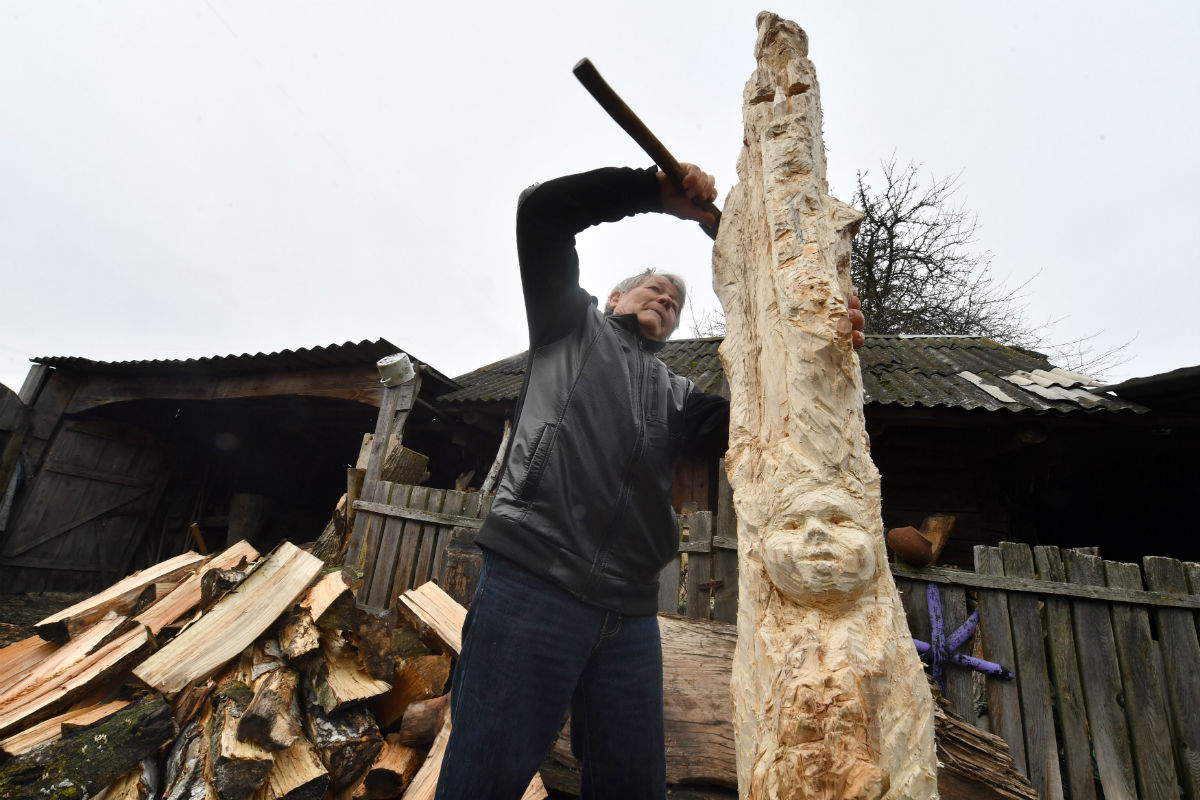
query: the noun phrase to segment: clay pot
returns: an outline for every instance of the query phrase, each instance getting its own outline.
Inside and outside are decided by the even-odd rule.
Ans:
[[[900,559],[914,567],[925,567],[933,562],[932,545],[927,541],[916,528],[909,526],[890,529],[887,534],[887,544]]]

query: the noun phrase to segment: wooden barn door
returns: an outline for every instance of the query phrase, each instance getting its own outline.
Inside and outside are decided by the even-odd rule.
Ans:
[[[26,592],[47,590],[92,591],[105,587],[128,573],[136,548],[142,543],[166,480],[164,447],[144,430],[127,424],[102,420],[73,420],[62,425],[41,468],[17,506],[0,550],[0,592]]]

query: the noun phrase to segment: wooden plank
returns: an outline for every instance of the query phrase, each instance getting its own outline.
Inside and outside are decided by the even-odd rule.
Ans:
[[[376,522],[382,526],[379,536],[379,546],[376,552],[370,556],[364,568],[364,585],[360,591],[360,596],[364,597],[367,606],[375,608],[387,608],[395,590],[393,580],[395,565],[402,545],[404,528],[400,520],[392,518],[381,518]],[[408,502],[412,486],[379,481],[376,485],[389,492],[388,502],[399,504]]]
[[[1072,605],[1072,618],[1079,663],[1086,666],[1080,671],[1095,763],[1105,798],[1136,797],[1136,784],[1128,731],[1121,702],[1122,696],[1121,678],[1108,606],[1095,600],[1076,599]],[[1103,565],[1097,556],[1067,550],[1062,552],[1067,579],[1073,583],[1096,586],[1103,583]]]
[[[433,552],[438,536],[440,526],[430,523],[422,526],[420,542],[412,575],[407,586],[398,587],[394,595],[398,597],[399,591],[427,582],[432,579],[431,568],[433,560]],[[426,503],[426,510],[435,513],[440,513],[444,510],[446,497],[446,490],[438,489],[431,489]]]
[[[685,517],[688,534],[686,541],[681,541],[679,545],[680,552],[691,552],[707,553],[711,552],[713,547],[712,515],[711,511],[697,511]]]
[[[454,526],[435,525],[431,533],[430,540],[430,558],[424,570],[418,569],[418,575],[414,583],[420,584],[436,578],[440,573],[444,557],[445,548],[448,544],[451,530]],[[464,491],[446,490],[441,512],[459,515],[463,512],[467,496]]]
[[[664,567],[659,576],[659,602],[658,607],[660,612],[679,614],[679,600],[680,576],[682,566],[680,554],[676,554],[674,558]]]
[[[442,507],[452,513],[468,516],[478,512],[479,504],[479,492],[447,492],[446,504]],[[430,579],[443,576],[446,563],[446,550],[450,543],[454,526],[440,525],[438,531]]]
[[[367,573],[366,564],[374,562],[385,520],[379,514],[356,514],[355,525],[344,559],[344,564],[360,572],[366,578]],[[378,481],[364,482],[361,496],[367,501],[386,500],[390,492],[390,485]]]
[[[986,684],[986,693],[990,731],[1002,737],[1009,746],[1015,767],[1025,775],[1029,775],[1027,764],[1019,692],[1014,681],[989,680]],[[1007,596],[1001,591],[982,591],[979,603],[983,641],[983,657],[987,660],[1006,665],[1016,665],[1010,622]],[[998,576],[1003,574],[1003,566],[999,549],[977,545],[974,549],[974,563],[976,572],[982,575]]]
[[[712,512],[695,512],[688,517],[688,542],[680,542],[680,550],[687,552],[686,615],[694,619],[708,619],[710,612],[710,597],[712,574],[711,544],[712,540]],[[685,550],[685,545],[694,545],[693,549]]]
[[[394,575],[391,593],[380,603],[378,607],[390,607],[395,597],[411,588],[413,571],[415,565],[422,527],[421,521],[410,519],[404,519],[399,553],[391,566]],[[431,492],[428,487],[414,486],[409,501],[411,507],[417,510],[423,510]]]
[[[1134,750],[1134,761],[1140,796],[1174,800],[1179,798],[1174,767],[1169,726],[1155,643],[1152,639],[1148,611],[1144,608],[1120,604],[1112,607],[1111,612],[1118,659],[1121,671],[1127,722]],[[1137,589],[1142,587],[1141,571],[1136,564],[1104,561],[1106,580],[1110,586]]]
[[[321,571],[323,562],[285,541],[273,552],[232,592],[224,597],[207,613],[133,670],[134,676],[171,697],[194,681],[205,679],[247,647],[276,621],[280,614],[298,600]]]
[[[354,503],[354,507],[358,510],[364,510],[378,514],[410,520],[440,524],[458,527],[480,528],[482,524],[482,518],[450,514],[434,513],[407,506],[361,500]]]
[[[54,473],[140,489],[149,489],[152,485],[152,481],[121,473],[102,470],[85,468],[74,464],[49,461],[43,466],[43,470]]]
[[[1060,597],[1048,597],[1044,600],[1051,679],[1055,694],[1055,706],[1061,737],[1066,788],[1072,800],[1096,800],[1096,791],[1080,674],[1076,659],[1075,637],[1072,630],[1070,602]],[[1038,546],[1033,549],[1038,572],[1042,580],[1066,582],[1066,576],[1058,548]]]
[[[1200,645],[1192,615],[1184,610],[1155,608],[1152,612],[1162,654],[1163,676],[1166,687],[1178,773],[1185,796],[1192,800],[1200,800]],[[1143,560],[1148,587],[1153,590],[1171,593],[1182,593],[1188,591],[1185,566],[1177,560],[1159,557],[1147,557]]]
[[[367,461],[365,482],[379,481],[389,436],[398,410],[404,407],[410,408],[415,396],[411,383],[385,388],[383,394]]]
[[[1132,590],[1113,587],[1072,584],[1057,584],[1047,581],[1004,576],[992,576],[964,570],[936,567],[917,569],[894,563],[890,567],[894,576],[939,583],[946,583],[964,586],[1048,595],[1073,597],[1156,606],[1200,609],[1200,596],[1181,595],[1150,591]],[[1200,565],[1198,565],[1197,581],[1200,582]]]
[[[1043,800],[1063,800],[1063,791],[1054,724],[1049,679],[1045,657],[1044,637],[1037,606],[1038,598],[1018,592],[1008,597],[1010,620],[1016,658],[1016,681],[1021,700],[1026,746],[1028,777]],[[1033,557],[1027,544],[1000,542],[1000,553],[1006,575],[1027,578],[1034,577]]]
[[[946,699],[952,711],[965,721],[974,724],[976,720],[974,697],[974,671],[946,665]],[[947,637],[968,618],[966,592],[962,587],[948,586],[940,591],[943,615],[944,630]]]
[[[923,582],[901,579],[897,579],[896,584],[912,637],[927,642],[931,640],[931,623],[928,611],[927,598],[927,584]]]
[[[738,589],[737,519],[730,487],[724,465],[724,458],[718,462],[718,479],[717,506],[714,522],[713,538],[714,542],[713,578],[722,582],[714,589],[713,620],[731,623],[736,621]]]

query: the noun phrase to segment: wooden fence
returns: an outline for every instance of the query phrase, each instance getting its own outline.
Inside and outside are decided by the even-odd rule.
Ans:
[[[946,696],[960,716],[1005,738],[1015,761],[1043,798],[1171,800],[1200,800],[1200,599],[1200,564],[1155,557],[1144,558],[1144,574],[1137,564],[1104,561],[1088,549],[1070,550],[1002,542],[998,548],[976,547],[974,572],[939,568],[916,571],[894,569],[915,638],[929,641],[933,633],[927,600],[929,582],[939,585],[944,633],[950,632],[967,618],[968,597],[976,593],[980,632],[967,647],[984,659],[1007,666],[1017,675],[1015,681],[1000,681],[952,667],[946,677]]]
[[[1122,800],[1200,800],[1200,564],[1156,557],[1144,558],[1144,571],[1137,565],[1103,560],[1090,549],[1065,550],[1002,542],[1000,546],[975,548],[975,570],[892,567],[913,635],[948,657],[945,641],[978,610],[979,628],[961,644],[960,654],[1002,664],[1016,675],[1008,682],[949,665],[945,674],[945,695],[957,715],[1006,739],[1015,763],[1045,800]],[[402,387],[387,392],[361,498],[353,503],[356,515],[346,562],[364,569],[360,600],[374,607],[390,607],[400,592],[434,578],[465,605],[478,575],[479,552],[472,542],[490,503],[479,495],[378,481],[383,444],[393,429],[400,427],[418,388],[405,395]],[[660,575],[660,611],[733,623],[737,604],[737,534],[731,494],[722,471],[717,512],[700,511],[682,516],[679,555]]]

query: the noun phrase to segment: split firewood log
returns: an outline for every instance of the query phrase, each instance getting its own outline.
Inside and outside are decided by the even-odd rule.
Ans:
[[[193,682],[208,677],[251,644],[273,624],[284,610],[290,607],[320,572],[322,562],[285,541],[255,568],[237,590],[223,598],[208,612],[133,670],[134,676],[171,697]]]
[[[361,668],[350,647],[338,633],[321,632],[321,658],[311,661],[308,671],[311,682],[313,697],[326,713],[330,713],[351,703],[377,696],[389,691],[393,687],[385,681],[374,679]]]
[[[32,687],[0,708],[0,736],[11,734],[54,715],[88,692],[95,686],[122,672],[131,664],[142,658],[151,646],[151,634],[143,627],[139,626],[94,651],[44,683]]]
[[[348,706],[328,714],[315,698],[310,680],[306,675],[302,680],[305,701],[303,725],[305,733],[312,742],[328,772],[334,789],[343,789],[361,777],[373,762],[382,747],[383,738],[373,717],[359,706]]]
[[[466,609],[451,597],[433,581],[405,592],[399,597],[401,610],[411,618],[418,633],[423,640],[436,646],[443,651],[457,656],[461,649],[462,628],[465,621]]]
[[[248,653],[227,671],[213,696],[214,705],[211,729],[208,733],[210,749],[207,767],[207,777],[221,800],[245,800],[262,784],[274,763],[271,751],[251,740],[244,740],[237,735],[240,719],[253,698],[253,691],[250,686],[251,659]]]
[[[339,800],[389,800],[400,796],[411,782],[424,760],[423,752],[400,742],[398,736],[394,734],[385,739],[384,745],[375,761],[365,775],[352,787],[343,792]]]
[[[279,622],[278,631],[278,638],[283,656],[289,661],[294,663],[317,651],[320,645],[319,630],[307,611],[296,606],[284,612]]]
[[[145,625],[156,635],[170,624],[175,622],[198,606],[201,600],[201,586],[204,575],[212,569],[240,569],[259,559],[259,553],[245,541],[240,541],[213,557],[159,600],[134,617],[134,621]]]
[[[176,738],[165,762],[164,771],[164,786],[162,800],[216,800],[216,795],[206,777],[206,767],[209,756],[207,731],[210,727],[212,704],[204,703],[201,710],[183,729]]]
[[[178,726],[182,729],[202,710],[207,699],[215,687],[215,681],[209,679],[202,683],[189,685],[171,700],[172,712]]]
[[[449,693],[427,700],[412,702],[404,712],[398,735],[401,742],[412,747],[428,747],[444,724],[450,713],[450,695]]]
[[[140,762],[132,769],[112,782],[92,800],[154,800],[158,795],[161,776],[156,758],[150,758]]]
[[[279,643],[275,638],[265,638],[257,641],[253,646],[251,679],[256,687],[263,676],[284,666],[285,663]]]
[[[411,703],[432,699],[444,693],[451,669],[451,659],[447,654],[421,656],[401,660],[396,671],[396,678],[391,690],[375,698],[369,705],[382,729],[390,729],[401,721]]]
[[[58,645],[47,641],[38,636],[32,636],[0,649],[0,695],[27,674],[32,669],[58,650]]]
[[[87,657],[112,640],[114,635],[127,631],[129,626],[127,617],[110,613],[87,629],[80,631],[76,637],[49,653],[38,663],[30,666],[23,676],[15,680],[0,693],[0,714],[18,705],[23,705],[51,687],[56,679],[68,673]]]
[[[150,694],[94,726],[18,756],[0,765],[0,796],[8,800],[83,800],[99,792],[142,760],[153,757],[162,744],[171,739],[175,731],[169,707],[160,695]]]
[[[391,683],[395,680],[396,660],[395,653],[398,613],[395,607],[380,611],[356,607],[353,616],[354,626],[347,626],[345,631],[357,653],[361,664],[372,677]],[[323,625],[323,621],[319,621],[318,625]]]
[[[111,612],[124,616],[130,615],[139,602],[145,602],[144,594],[148,589],[152,598],[156,582],[172,576],[194,572],[204,561],[203,556],[193,552],[188,552],[130,575],[103,591],[41,620],[35,626],[35,630],[42,638],[62,644]]]
[[[252,795],[252,800],[320,800],[325,794],[330,782],[328,771],[322,763],[312,742],[303,735],[299,735],[288,748],[276,753],[273,766],[262,786]]]
[[[239,721],[238,734],[241,738],[253,741],[271,751],[279,751],[289,748],[301,732],[300,712],[298,695],[299,673],[290,667],[285,667],[266,674],[257,681],[253,698]]]

